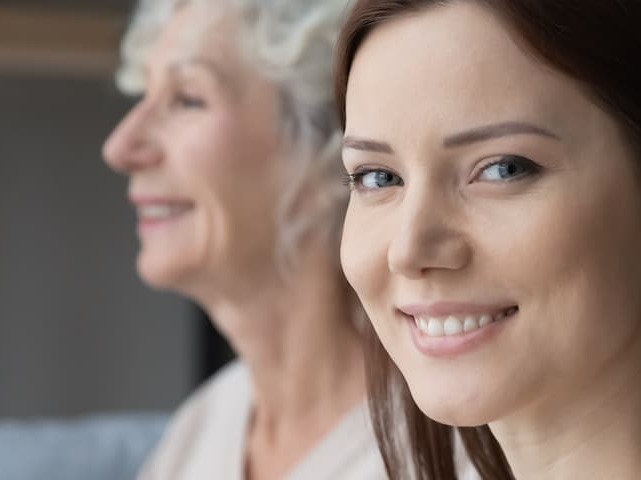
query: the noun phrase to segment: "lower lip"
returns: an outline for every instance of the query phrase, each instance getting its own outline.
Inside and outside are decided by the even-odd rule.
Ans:
[[[137,229],[139,236],[141,236],[172,226],[176,223],[184,218],[190,211],[186,211],[162,218],[138,218]]]
[[[507,323],[512,320],[518,315],[518,311],[509,316],[472,331],[452,336],[431,337],[421,332],[416,325],[413,317],[404,316],[409,326],[412,340],[417,349],[425,355],[432,357],[455,357],[469,353],[479,348],[490,341],[501,332]]]

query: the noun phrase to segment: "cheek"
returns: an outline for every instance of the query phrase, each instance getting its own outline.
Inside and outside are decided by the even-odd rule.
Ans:
[[[356,224],[356,219],[353,214],[351,204],[347,210],[342,235],[340,249],[340,259],[343,272],[348,282],[360,297],[362,296],[362,290],[367,290],[360,280],[364,278],[361,270],[363,267],[362,262],[359,258],[360,255],[358,247],[360,240],[356,234],[357,230]]]
[[[351,200],[346,213],[340,252],[342,265],[345,276],[358,295],[366,310],[374,313],[384,308],[386,289],[390,279],[387,264],[387,248],[388,240],[381,228],[377,228],[377,223],[372,223],[375,219],[371,218]]]
[[[379,232],[375,233],[371,232],[363,218],[363,212],[357,212],[351,201],[346,214],[340,250],[341,263],[345,277],[356,293],[376,334],[388,352],[393,352],[396,345],[393,324],[386,315],[390,308],[386,297],[390,280],[386,258],[386,239]]]
[[[237,156],[237,150],[234,146],[237,134],[234,127],[229,121],[222,119],[211,119],[198,124],[190,125],[191,128],[185,134],[186,138],[181,146],[182,156],[186,162],[191,163],[203,171],[216,168],[228,168],[233,165],[233,157]]]
[[[495,229],[493,246],[485,246],[490,265],[501,275],[501,279],[522,303],[528,339],[539,346],[548,367],[571,374],[579,368],[588,371],[619,351],[637,326],[639,303],[635,289],[641,279],[637,252],[641,239],[637,210],[629,208],[636,200],[621,193],[627,188],[595,182],[589,194],[558,188],[544,198],[535,197],[527,207],[518,210],[527,213],[519,218],[506,211],[501,217],[510,228]]]
[[[248,140],[240,141],[238,128],[232,120],[212,120],[198,125],[194,124],[192,129],[186,132],[182,142],[176,142],[174,146],[177,169],[181,171],[187,189],[186,194],[194,196],[196,201],[227,203],[235,198],[238,202],[239,194],[245,190],[248,182],[253,178],[265,178],[260,173],[255,177],[257,163],[268,164],[262,157],[258,158],[249,151],[252,142]]]
[[[243,112],[231,107],[221,107],[217,110],[199,113],[190,119],[186,119],[176,126],[180,131],[175,131],[169,136],[177,149],[188,162],[191,157],[195,160],[215,159],[218,164],[242,168],[249,162],[259,163],[261,157],[267,155],[267,151],[273,149],[270,143],[274,143],[274,136],[271,125],[256,125],[256,120],[248,121],[243,117]],[[244,158],[242,162],[237,161]]]

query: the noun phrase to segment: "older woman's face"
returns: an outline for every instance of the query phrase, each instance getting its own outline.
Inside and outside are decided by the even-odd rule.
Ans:
[[[430,416],[445,423],[475,425],[536,408],[538,413],[560,412],[627,368],[637,366],[629,360],[639,353],[641,301],[641,191],[632,166],[635,160],[612,119],[583,95],[576,83],[546,67],[516,44],[497,18],[471,3],[457,2],[394,20],[374,30],[357,53],[348,84],[344,163],[352,178],[353,188],[344,230],[341,256],[345,274],[359,295],[382,342],[403,373],[419,406]]]
[[[265,274],[273,258],[274,227],[273,223],[277,173],[276,159],[279,148],[279,104],[275,88],[244,63],[233,42],[238,39],[233,18],[224,18],[216,24],[205,26],[202,20],[212,13],[188,6],[176,12],[153,46],[145,66],[145,96],[119,124],[105,144],[104,155],[110,167],[129,176],[129,196],[137,211],[141,249],[137,268],[146,281],[157,286],[187,291],[204,282],[214,292],[217,285],[232,285],[235,278],[243,278],[247,284]]]

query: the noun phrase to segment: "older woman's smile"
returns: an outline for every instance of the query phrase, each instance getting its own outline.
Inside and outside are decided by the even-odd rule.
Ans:
[[[151,229],[172,224],[178,220],[182,219],[189,213],[193,212],[194,208],[194,202],[185,199],[162,197],[131,196],[130,201],[135,209],[138,221],[138,231],[139,235],[143,235]]]

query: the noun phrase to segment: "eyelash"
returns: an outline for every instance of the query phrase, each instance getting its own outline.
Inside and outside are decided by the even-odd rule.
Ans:
[[[388,170],[380,168],[363,168],[352,174],[347,174],[344,176],[343,183],[349,187],[351,191],[358,190],[370,191],[376,189],[371,187],[363,187],[363,178],[371,173],[382,174],[394,177],[398,179],[398,183],[395,183],[390,186],[401,186],[405,183],[400,176]],[[378,187],[379,189],[388,188],[390,187]]]
[[[519,180],[532,175],[535,175],[541,172],[542,168],[540,165],[525,157],[518,155],[508,155],[510,154],[493,157],[497,159],[482,166],[474,176],[471,182],[482,181],[495,183],[496,182],[510,182]],[[506,165],[511,162],[514,165],[516,165],[522,169],[522,172],[510,178],[494,180],[479,180],[479,178],[483,173],[488,171],[489,169],[498,165]]]

